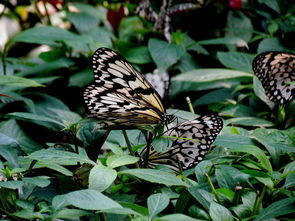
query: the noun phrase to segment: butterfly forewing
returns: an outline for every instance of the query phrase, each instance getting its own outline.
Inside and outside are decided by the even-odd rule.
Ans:
[[[294,54],[279,52],[266,52],[256,56],[253,62],[253,70],[255,74],[259,79],[261,81],[266,93],[270,100],[276,103],[284,104],[290,102],[294,98],[295,94],[295,87],[294,83],[295,79],[295,56]]]
[[[163,152],[158,152],[152,147],[147,159],[147,167],[153,168],[159,164],[164,164],[168,166],[174,170],[179,171],[179,166],[183,170],[190,168],[196,165],[203,160],[209,149],[216,137],[220,132],[223,126],[223,122],[219,117],[211,116],[203,116],[190,121],[186,121],[182,123],[177,126],[166,131],[165,135],[170,137],[174,137],[172,146],[167,151]],[[141,163],[142,165],[145,159],[145,155],[147,150],[146,149],[141,152]]]
[[[100,48],[94,53],[92,62],[94,74],[95,84],[87,87],[84,92],[84,99],[91,116],[105,122],[106,124],[111,125],[133,127],[155,124],[162,124],[167,118],[160,96],[155,90],[133,66],[120,55],[111,49],[104,48]]]

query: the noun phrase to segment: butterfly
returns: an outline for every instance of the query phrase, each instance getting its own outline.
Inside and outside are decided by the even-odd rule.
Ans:
[[[145,126],[153,124],[164,124],[171,121],[173,117],[167,114],[163,105],[162,99],[158,93],[148,81],[128,62],[123,57],[113,50],[106,48],[98,48],[93,55],[92,60],[95,83],[85,88],[83,95],[84,101],[90,113],[89,117],[92,117],[102,121],[108,126],[123,127],[131,127]]]
[[[261,81],[267,95],[270,100],[276,103],[283,104],[290,102],[294,98],[295,94],[295,54],[286,53],[282,52],[265,52],[256,56],[253,62],[252,66],[254,73],[259,79]]]
[[[149,150],[147,147],[140,152],[140,157],[139,166],[146,166],[149,168],[155,168],[155,166],[161,164],[166,165],[170,168],[176,171],[185,170],[191,168],[201,162],[204,158],[217,136],[223,128],[223,123],[222,119],[213,115],[204,115],[206,116],[201,116],[193,120],[186,121],[180,124],[175,127],[169,129],[165,132],[164,136],[174,137],[171,147],[167,150],[163,152],[158,152],[152,146]]]

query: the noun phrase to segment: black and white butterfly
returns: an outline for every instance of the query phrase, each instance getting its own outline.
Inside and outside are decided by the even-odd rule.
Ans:
[[[170,121],[171,121],[172,117],[166,113],[161,97],[151,84],[128,62],[123,57],[113,50],[106,48],[100,48],[95,51],[92,60],[95,83],[87,87],[83,94],[84,100],[91,117],[95,118],[102,121],[108,126],[125,127],[135,127],[156,124],[165,124]]]
[[[163,152],[158,152],[152,147],[149,149],[147,146],[140,154],[140,166],[146,166],[150,168],[155,168],[156,165],[166,165],[172,169],[178,171],[188,169],[193,167],[203,160],[205,156],[208,152],[212,143],[213,143],[217,136],[223,128],[223,121],[218,117],[211,115],[206,115],[197,118],[193,120],[186,121],[170,129],[165,132],[164,136],[173,137],[173,142],[171,147],[167,150]]]
[[[253,62],[252,66],[254,73],[259,79],[261,81],[266,94],[271,101],[281,104],[285,104],[289,102],[294,98],[295,94],[295,54],[293,54],[282,52],[265,52],[256,56]]]
[[[149,73],[145,74],[145,78],[155,89],[158,92],[162,99],[167,98],[169,93],[170,87],[170,77],[167,71],[163,72],[164,73],[159,73],[158,69],[156,69],[151,73]]]

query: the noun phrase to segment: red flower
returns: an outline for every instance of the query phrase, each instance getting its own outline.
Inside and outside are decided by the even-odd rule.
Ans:
[[[125,17],[125,12],[124,7],[122,4],[118,11],[110,10],[107,12],[107,19],[112,26],[114,30],[117,30],[122,19],[123,18]]]
[[[242,0],[229,0],[229,3],[230,7],[236,10],[240,10],[242,7]]]

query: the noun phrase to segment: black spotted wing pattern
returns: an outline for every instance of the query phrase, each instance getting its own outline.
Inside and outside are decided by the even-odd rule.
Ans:
[[[267,52],[257,55],[254,60],[252,65],[254,73],[259,79],[261,81],[267,95],[270,100],[276,103],[285,104],[289,102],[294,98],[295,94],[295,55],[293,54],[281,52]]]
[[[85,103],[90,113],[89,116],[102,121],[108,125],[134,127],[155,124],[161,124],[167,120],[167,116],[161,100],[160,96],[151,85],[135,68],[120,55],[111,49],[105,48],[99,48],[94,54],[92,59],[95,83],[87,87],[84,92],[83,95]]]
[[[177,126],[166,131],[165,135],[171,137],[177,137],[173,138],[173,142],[171,148],[164,152],[157,152],[153,147],[149,152],[147,157],[144,155],[147,154],[147,148],[142,151],[140,155],[141,156],[140,165],[144,165],[145,160],[147,159],[147,167],[153,168],[157,165],[162,164],[166,165],[172,169],[176,171],[180,171],[180,165],[182,170],[188,169],[196,165],[203,160],[209,149],[212,144],[223,127],[223,123],[222,119],[212,115],[207,115],[205,116],[199,117],[193,120],[183,122]]]

